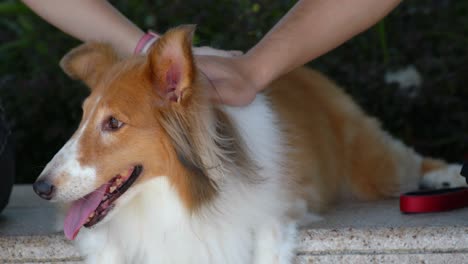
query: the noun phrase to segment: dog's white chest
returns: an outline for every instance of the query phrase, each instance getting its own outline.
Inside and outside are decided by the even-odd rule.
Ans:
[[[200,263],[250,263],[252,256],[253,234],[249,228],[237,226],[226,219],[222,221],[199,218],[195,219],[187,215],[182,205],[178,200],[174,191],[165,177],[160,177],[145,185],[145,189],[140,191],[141,194],[135,197],[124,206],[111,220],[91,229],[83,229],[77,238],[77,242],[83,253],[88,256],[88,263]]]

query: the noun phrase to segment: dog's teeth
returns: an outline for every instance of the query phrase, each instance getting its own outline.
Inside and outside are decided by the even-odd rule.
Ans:
[[[94,212],[90,214],[88,218],[89,219],[91,219],[93,216],[94,218],[95,212]]]
[[[111,186],[109,190],[111,194],[112,193],[116,190],[116,187],[115,186]]]
[[[122,179],[120,177],[114,182],[118,185],[116,186],[120,186],[122,183]]]

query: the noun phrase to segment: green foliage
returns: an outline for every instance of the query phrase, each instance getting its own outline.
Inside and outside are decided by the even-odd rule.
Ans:
[[[389,61],[389,53],[387,43],[387,37],[385,27],[385,22],[384,20],[380,20],[375,27],[378,34],[381,48],[383,56],[383,61],[386,65]]]
[[[435,1],[429,0],[417,0],[404,3],[387,18],[372,29],[348,42],[332,52],[314,61],[311,65],[325,72],[340,83],[368,111],[381,119],[385,128],[422,152],[455,160],[462,158],[468,146],[468,96],[466,71],[468,66],[468,2],[452,0]],[[46,163],[74,131],[81,116],[81,103],[88,90],[80,83],[69,80],[58,67],[58,61],[70,49],[79,43],[46,23],[17,1],[4,0],[0,5],[0,104],[4,105],[16,137],[17,157],[17,182],[32,182]],[[209,45],[220,48],[246,50],[252,46],[283,16],[296,1],[290,0],[218,0],[150,0],[115,0],[113,4],[142,29],[154,29],[161,32],[176,25],[187,23],[198,25],[195,39],[196,45]],[[385,84],[383,77],[386,71],[400,68],[413,64],[422,74],[424,81],[417,96],[413,97],[393,84]]]

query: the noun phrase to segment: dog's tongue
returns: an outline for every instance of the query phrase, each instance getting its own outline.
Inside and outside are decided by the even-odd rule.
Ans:
[[[73,240],[76,236],[81,228],[86,222],[89,215],[97,208],[104,197],[107,187],[106,183],[99,188],[86,196],[73,202],[66,216],[64,223],[64,231],[65,235],[68,239]]]

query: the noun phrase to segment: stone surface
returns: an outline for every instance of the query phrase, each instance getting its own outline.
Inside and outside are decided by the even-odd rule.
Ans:
[[[468,263],[468,209],[441,213],[404,215],[399,212],[398,200],[389,200],[375,203],[352,203],[340,206],[322,216],[322,220],[311,224],[300,230],[297,263],[409,263]],[[31,186],[15,186],[9,207],[0,216],[0,263],[81,263],[81,258],[70,243],[57,228],[53,204],[44,201],[34,195]]]
[[[54,217],[56,210],[53,204],[42,199],[35,195],[30,185],[16,185],[11,196],[9,204],[5,210],[0,216],[0,236],[33,235],[47,235],[58,231],[56,222]]]
[[[70,242],[66,240],[62,234],[49,234],[51,235],[28,236],[4,236],[0,237],[0,263],[21,263],[25,262],[36,263],[40,263],[49,262],[54,263],[59,262],[68,263],[79,262],[81,259],[79,255],[73,247]]]
[[[310,228],[301,232],[300,237],[300,242],[298,250],[298,255],[321,255],[325,252],[330,255],[380,255],[393,254],[397,255],[412,254],[451,254],[456,253],[468,255],[468,227],[426,227],[408,228],[404,227],[402,228],[379,228],[357,229],[352,228],[334,229],[314,229]]]
[[[459,226],[468,227],[468,208],[444,212],[421,214],[404,214],[399,211],[399,199],[393,199],[376,202],[355,202],[338,206],[322,216],[323,220],[312,224],[311,227],[318,228],[370,228],[415,227],[430,227]]]
[[[376,254],[367,255],[353,254],[329,255],[299,256],[296,261],[297,264],[336,264],[341,263],[350,264],[354,263],[359,264],[381,263],[392,264],[462,264],[468,263],[468,253],[460,253],[440,254],[436,253],[436,254]]]

